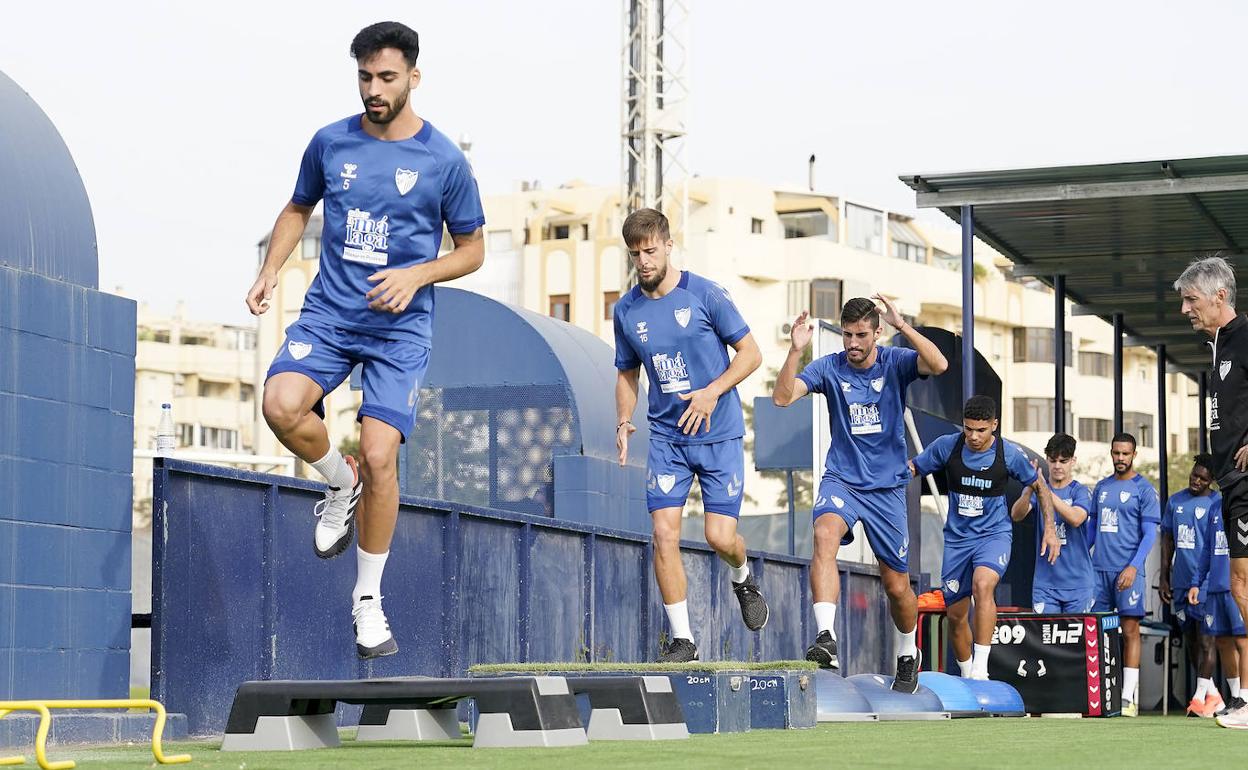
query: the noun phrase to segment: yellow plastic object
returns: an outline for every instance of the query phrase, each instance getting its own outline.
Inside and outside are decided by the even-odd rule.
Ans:
[[[0,719],[14,711],[20,710],[37,712],[40,716],[40,721],[35,740],[35,751],[37,762],[43,770],[69,770],[75,767],[75,762],[71,760],[53,762],[48,760],[46,753],[46,742],[52,718],[48,707],[42,703],[26,701],[0,701]],[[18,756],[0,757],[0,765],[19,765],[25,763],[25,756]]]
[[[162,735],[166,720],[166,711],[160,702],[149,699],[104,699],[100,700],[57,700],[0,702],[0,717],[12,710],[22,709],[40,711],[41,715],[47,715],[42,719],[36,741],[36,755],[43,770],[67,770],[74,767],[73,761],[47,763],[43,750],[51,717],[48,709],[125,709],[142,708],[156,712],[151,742],[153,755],[157,762],[163,764],[178,764],[190,762],[192,757],[187,754],[165,756],[162,747]]]

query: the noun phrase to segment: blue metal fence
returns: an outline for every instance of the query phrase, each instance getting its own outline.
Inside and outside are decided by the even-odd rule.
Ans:
[[[396,656],[362,663],[355,657],[349,598],[356,570],[352,555],[325,562],[313,554],[311,510],[323,487],[306,481],[164,459],[155,466],[152,691],[173,712],[186,713],[192,734],[221,731],[235,687],[247,679],[286,678],[302,679],[424,675],[457,676],[474,663],[528,661],[640,661],[653,659],[666,626],[662,603],[652,577],[652,551],[646,536],[540,517],[404,496],[383,586],[386,612],[401,648]],[[689,578],[691,619],[703,658],[756,660],[800,657],[813,633],[806,561],[785,556],[751,553],[751,565],[773,610],[769,625],[757,635],[745,630],[722,563],[706,546],[686,542],[682,551]],[[840,618],[843,658],[850,673],[884,670],[892,655],[891,624],[878,578],[866,569],[845,568]]]

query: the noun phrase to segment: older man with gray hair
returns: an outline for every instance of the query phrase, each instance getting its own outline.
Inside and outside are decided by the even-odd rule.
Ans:
[[[1222,507],[1227,545],[1231,559],[1230,592],[1243,617],[1248,619],[1248,318],[1235,311],[1236,279],[1230,264],[1221,257],[1214,256],[1192,262],[1173,284],[1182,297],[1181,310],[1195,329],[1211,336],[1212,370],[1210,381],[1209,429],[1215,476],[1223,496]],[[1216,720],[1221,727],[1248,730],[1248,706],[1242,698],[1234,698]],[[1240,659],[1239,681],[1248,681],[1248,655]]]

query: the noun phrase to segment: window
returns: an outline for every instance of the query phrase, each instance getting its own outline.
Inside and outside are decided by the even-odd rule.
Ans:
[[[188,333],[183,333],[180,338],[180,344],[187,346],[215,346],[213,341],[210,337],[203,335],[199,335]]]
[[[160,343],[169,343],[171,338],[169,330],[156,330],[152,332],[152,341]]]
[[[549,299],[549,315],[554,318],[565,321],[570,321],[570,295],[566,294],[551,295]]]
[[[509,230],[496,230],[487,232],[487,251],[492,253],[501,252],[510,252],[513,248],[513,233]]]
[[[205,427],[201,427],[201,445],[207,448],[220,449],[238,449],[237,431],[223,428]]]
[[[960,255],[954,255],[939,249],[933,249],[933,255],[932,264],[954,272],[960,272],[961,268],[961,259]]]
[[[897,241],[892,241],[892,256],[899,259],[919,263],[926,263],[926,247]]]
[[[1137,412],[1123,412],[1123,430],[1134,435],[1139,446],[1151,448],[1155,446],[1154,439],[1153,418],[1152,414]]]
[[[763,220],[758,218],[751,218],[751,234],[759,234],[763,233]]]
[[[1054,400],[1042,398],[1014,398],[1014,431],[1041,432],[1052,432],[1054,424]],[[1070,402],[1065,401],[1065,421],[1068,426],[1073,424]]]
[[[300,254],[302,259],[307,260],[319,259],[320,253],[320,238],[313,236],[305,236],[301,242]]]
[[[1171,433],[1169,436],[1169,452],[1171,456],[1179,454],[1178,445],[1178,434]]]
[[[178,447],[186,447],[194,445],[194,425],[187,423],[178,423],[176,426]]]
[[[581,226],[581,240],[589,240],[589,227],[588,223],[582,223]]]
[[[846,203],[847,242],[849,246],[879,254],[883,254],[883,216],[882,212],[856,205]]]
[[[200,379],[198,385],[198,396],[205,398],[223,398],[227,396],[230,387],[228,383],[210,381]]]
[[[811,282],[807,280],[794,280],[787,282],[787,318],[792,319],[796,318],[801,312],[810,310],[811,290]]]
[[[546,235],[546,240],[567,240],[570,236],[570,224],[553,224],[547,226]]]
[[[254,385],[247,383],[241,383],[239,389],[239,398],[240,402],[248,403],[254,401]]]
[[[784,238],[802,238],[828,235],[830,230],[830,220],[826,212],[819,210],[780,213],[779,218],[784,231]]]
[[[1104,353],[1090,352],[1079,352],[1078,357],[1080,373],[1087,376],[1111,377],[1112,356]]]
[[[908,221],[899,218],[889,217],[888,224],[891,246],[891,255],[896,258],[919,263],[927,263],[927,248],[926,243]]]
[[[1199,451],[1199,428],[1192,427],[1194,428],[1188,428],[1188,439],[1187,452],[1195,452]]]
[[[833,319],[839,319],[842,306],[842,281],[835,279],[819,279],[811,281],[810,298],[810,305],[811,315],[816,318]]]
[[[1054,333],[1052,329],[1045,328],[1030,327],[1013,329],[1014,355],[1014,362],[1031,362],[1054,363],[1053,337]],[[1068,331],[1065,335],[1065,366],[1072,366],[1072,334]]]
[[[612,320],[615,306],[619,299],[620,295],[619,291],[609,291],[603,293],[603,301],[604,311],[603,320]]]
[[[1108,419],[1096,418],[1080,418],[1078,422],[1078,440],[1083,441],[1109,443],[1112,436],[1112,421]]]

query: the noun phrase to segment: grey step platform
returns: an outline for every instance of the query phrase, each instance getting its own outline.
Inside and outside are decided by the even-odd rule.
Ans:
[[[564,678],[573,694],[587,696],[591,707],[586,736],[591,740],[654,740],[687,739],[689,734],[681,708],[668,676],[613,676],[569,675]],[[447,728],[433,723],[437,711],[425,711],[396,707],[389,704],[372,704],[364,707],[357,740],[419,740],[436,739]]]
[[[331,747],[339,745],[334,713],[337,702],[368,706],[409,707],[405,712],[422,711],[425,716],[400,716],[416,722],[418,736],[423,730],[423,740],[442,740],[459,737],[454,706],[461,700],[471,699],[480,715],[474,737],[474,747],[520,747],[584,745],[588,739],[581,725],[575,697],[562,677],[538,676],[442,679],[419,677],[361,680],[308,681],[246,681],[237,689],[223,740],[221,751],[275,751]],[[388,729],[389,717],[377,726],[375,716],[367,727]]]

